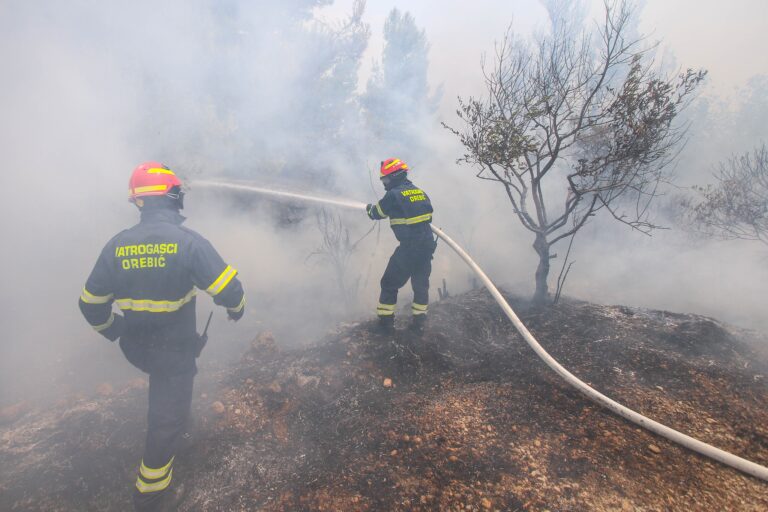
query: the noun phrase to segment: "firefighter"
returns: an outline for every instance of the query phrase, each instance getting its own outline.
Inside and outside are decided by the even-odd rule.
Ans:
[[[406,163],[396,158],[390,158],[380,163],[380,177],[387,193],[377,204],[368,204],[366,208],[369,217],[374,220],[389,218],[391,227],[400,244],[395,250],[391,257],[381,280],[381,291],[377,308],[380,329],[387,334],[394,331],[394,320],[398,291],[410,278],[413,292],[411,328],[418,333],[422,333],[427,319],[429,279],[431,271],[431,261],[436,245],[430,226],[433,211],[430,199],[424,191],[416,187],[408,178],[407,173],[409,169]]]
[[[133,501],[137,511],[157,510],[165,506],[172,478],[174,459],[186,430],[190,412],[194,376],[197,372],[196,359],[204,341],[196,332],[195,296],[198,288],[212,295],[215,304],[225,307],[229,318],[237,322],[244,313],[245,297],[235,269],[226,264],[210,243],[199,234],[180,225],[185,219],[179,212],[183,207],[182,183],[171,169],[159,162],[146,162],[135,168],[129,182],[129,200],[140,209],[140,222],[131,228],[121,231],[106,244],[86,282],[79,301],[80,310],[89,324],[110,341],[119,340],[119,346],[130,363],[149,375],[148,423],[145,447],[136,482]],[[122,315],[112,310],[115,303]]]

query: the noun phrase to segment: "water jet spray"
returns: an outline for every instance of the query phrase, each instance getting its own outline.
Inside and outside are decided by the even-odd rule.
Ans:
[[[216,188],[274,196],[282,198],[331,205],[339,207],[355,209],[364,209],[366,205],[360,202],[342,199],[337,199],[317,197],[294,192],[282,191],[245,184],[215,181],[204,181],[194,181],[191,185],[209,188]]]

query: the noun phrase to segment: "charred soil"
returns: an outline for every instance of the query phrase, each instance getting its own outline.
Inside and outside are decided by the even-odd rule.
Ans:
[[[217,384],[198,387],[194,408],[194,444],[178,457],[174,477],[175,509],[182,511],[294,511],[539,510],[562,511],[622,510],[768,510],[768,484],[687,451],[597,407],[567,385],[534,355],[485,291],[476,291],[434,304],[427,333],[420,337],[401,326],[391,337],[375,333],[373,321],[345,326],[308,348],[282,352],[268,333],[261,333],[237,366],[206,376]],[[526,302],[512,298],[511,303],[543,346],[570,371],[610,397],[662,423],[757,463],[768,465],[768,359],[760,336],[699,316],[569,301],[543,309],[531,309]],[[130,387],[42,410],[27,408],[0,416],[0,510],[79,511],[129,511],[130,491],[143,441],[146,390],[139,381]]]

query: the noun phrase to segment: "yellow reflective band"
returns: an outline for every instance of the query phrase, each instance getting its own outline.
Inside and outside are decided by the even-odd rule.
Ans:
[[[142,459],[140,469],[140,475],[147,479],[156,479],[164,477],[168,472],[172,465],[175,457],[171,457],[170,461],[166,465],[161,468],[156,469],[147,467]]]
[[[227,308],[227,310],[231,312],[236,313],[240,312],[244,307],[246,302],[245,295],[243,295],[243,297],[240,302],[239,305],[233,308]]]
[[[432,220],[432,214],[431,213],[409,218],[394,218],[390,219],[390,225],[410,225],[428,221]]]
[[[380,216],[385,217],[389,216],[388,215],[384,213],[379,203],[377,203],[376,206],[377,212],[378,212]]]
[[[140,493],[144,494],[145,493],[157,492],[161,491],[165,489],[170,485],[172,477],[172,469],[166,478],[157,482],[151,483],[146,483],[140,479],[142,478],[138,476],[136,483],[136,487]]]
[[[102,296],[97,296],[92,294],[84,287],[80,298],[84,303],[93,304],[104,304],[108,302],[113,298],[113,294]]]
[[[385,166],[385,170],[390,168],[394,166],[399,163],[400,163],[400,161],[399,159],[395,159],[389,164]]]
[[[100,332],[110,327],[114,321],[114,317],[115,317],[114,313],[112,313],[107,321],[103,324],[95,326],[92,326],[95,331]]]
[[[138,194],[148,192],[161,191],[165,191],[168,187],[165,185],[153,185],[147,186],[137,187],[133,189],[133,194]]]
[[[412,303],[412,309],[415,310],[423,311],[427,311],[428,307],[428,305],[424,305],[415,303]]]
[[[149,174],[162,174],[175,175],[175,173],[169,169],[157,168],[152,168],[147,170],[148,175]]]
[[[237,273],[237,270],[231,267],[232,266],[227,266],[224,270],[218,277],[206,290],[212,297],[220,293],[229,283],[232,279]]]
[[[385,304],[379,303],[377,307],[377,316],[390,316],[395,314],[395,310],[396,306],[395,304]]]
[[[182,298],[176,301],[159,301],[144,299],[121,298],[115,301],[118,306],[121,310],[142,311],[157,313],[174,312],[179,310],[183,306],[191,301],[196,294],[196,290],[193,288]]]

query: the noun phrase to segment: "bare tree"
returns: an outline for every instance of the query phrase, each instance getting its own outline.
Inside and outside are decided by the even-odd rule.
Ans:
[[[338,289],[343,298],[346,311],[350,311],[359,286],[360,277],[350,280],[348,274],[350,258],[356,250],[361,241],[369,235],[374,229],[375,225],[356,241],[352,242],[348,228],[344,226],[341,216],[322,208],[316,214],[316,225],[322,236],[322,244],[306,258],[308,259],[314,256],[322,259],[333,268],[334,276]]]
[[[758,241],[768,245],[768,149],[763,145],[752,152],[737,156],[720,163],[714,175],[718,184],[695,188],[701,195],[701,200],[697,203],[691,200],[687,204],[687,220],[698,231],[706,235],[723,239],[737,239]]]
[[[492,71],[483,66],[488,98],[459,100],[458,118],[465,124],[461,130],[444,125],[458,137],[468,152],[458,161],[480,167],[476,177],[501,184],[520,223],[535,234],[533,246],[539,257],[534,301],[541,304],[550,300],[547,281],[553,244],[573,235],[596,213],[603,209],[619,221],[647,234],[656,227],[649,219],[649,205],[669,176],[668,170],[685,135],[686,126],[674,122],[682,107],[686,106],[706,72],[689,70],[672,79],[656,71],[651,53],[640,49],[640,39],[626,40],[633,11],[627,1],[605,2],[605,17],[594,31],[576,30],[566,19],[552,15],[552,30],[528,45],[509,31],[496,49]]]

